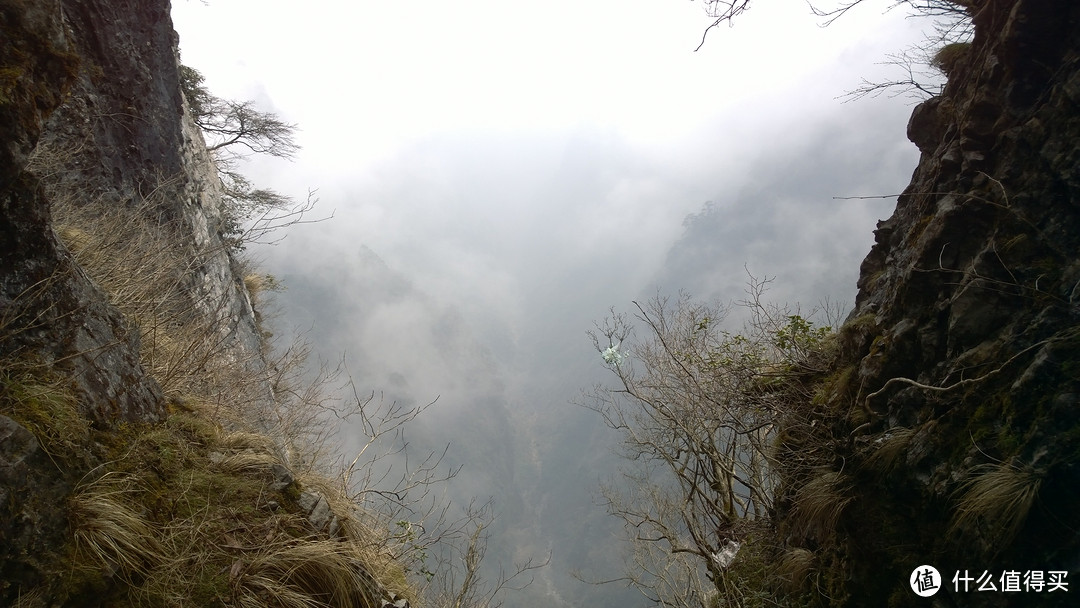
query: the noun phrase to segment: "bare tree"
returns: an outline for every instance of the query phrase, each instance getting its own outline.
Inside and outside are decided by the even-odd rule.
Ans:
[[[296,125],[284,122],[275,113],[259,111],[253,101],[236,101],[222,99],[211,94],[205,86],[202,74],[188,66],[180,66],[181,88],[188,102],[194,121],[210,139],[207,149],[212,152],[232,147],[233,153],[239,156],[252,153],[263,154],[292,160],[299,148],[295,141]],[[236,146],[246,148],[247,153],[235,153]]]
[[[890,66],[896,75],[893,79],[875,80],[863,79],[859,86],[842,96],[845,101],[849,101],[886,94],[892,97],[907,96],[921,102],[942,93],[948,72],[939,60],[940,52],[945,48],[959,46],[970,41],[974,35],[972,19],[977,3],[945,0],[905,0],[893,3],[891,9],[902,5],[909,7],[915,17],[931,18],[932,24],[923,41],[888,56],[880,65]],[[830,23],[862,0],[847,3],[833,11],[814,11]]]
[[[626,580],[659,605],[708,606],[719,596],[731,600],[744,593],[728,573],[745,543],[761,542],[772,528],[773,501],[779,481],[774,445],[780,423],[801,415],[811,396],[801,379],[824,370],[828,328],[816,328],[796,312],[762,303],[761,296],[767,281],[750,281],[749,298],[739,305],[750,314],[743,331],[734,334],[722,328],[729,307],[696,303],[684,294],[674,301],[660,296],[643,305],[636,303],[634,316],[614,314],[590,336],[616,379],[615,387],[597,387],[585,403],[621,434],[626,466],[623,483],[603,488],[609,511],[624,522],[634,552],[627,564]],[[645,332],[637,337],[635,324]]]
[[[213,103],[206,108],[207,112],[201,116],[196,116],[196,122],[204,132],[213,139],[207,150],[215,151],[232,146],[244,146],[250,153],[262,154],[289,159],[293,158],[299,148],[294,139],[296,125],[284,122],[273,113],[260,111],[255,108],[253,100],[240,102],[229,100],[215,99]]]
[[[512,568],[500,567],[497,575],[490,579],[483,571],[482,564],[486,556],[489,528],[494,520],[493,504],[490,500],[482,505],[470,504],[462,518],[451,527],[453,534],[446,535],[447,542],[442,543],[425,595],[429,605],[439,608],[497,608],[503,605],[502,597],[508,592],[522,590],[532,584],[536,570],[546,567],[550,561],[550,555],[542,560],[531,558],[523,562],[515,563]]]
[[[966,29],[973,14],[985,4],[987,0],[892,0],[888,10],[904,6],[909,7],[916,16],[939,19],[944,29],[940,32],[951,31],[956,34],[957,28]],[[735,18],[739,16],[750,8],[751,0],[703,0],[706,15],[713,20],[703,34],[701,43],[696,50],[701,48],[709,31],[724,23],[731,24]],[[807,0],[808,5],[813,14],[824,19],[823,24],[827,26],[856,6],[861,4],[866,0],[843,0],[828,8]]]
[[[943,18],[949,22],[953,22],[965,19],[970,19],[972,13],[987,0],[892,0],[888,10],[904,6],[908,7],[912,10],[914,15],[922,17]],[[866,0],[842,0],[830,8],[822,8],[808,0],[808,4],[814,14],[825,19],[823,24],[827,26],[856,6],[861,4]]]
[[[733,19],[748,9],[752,0],[737,0],[733,1],[719,0],[704,0],[706,15],[715,20],[705,30],[702,35],[702,39],[695,51],[699,50],[704,45],[705,39],[709,32],[714,28],[725,22],[730,25]]]
[[[529,559],[489,576],[483,566],[487,550],[488,532],[494,519],[492,501],[471,504],[463,510],[450,503],[439,488],[457,476],[461,467],[446,467],[443,463],[447,448],[417,455],[410,447],[406,434],[407,426],[438,400],[422,405],[407,406],[377,398],[374,392],[364,395],[357,390],[343,361],[336,371],[348,378],[344,387],[351,395],[325,411],[351,425],[351,435],[364,437],[352,460],[342,464],[335,488],[325,494],[349,497],[348,503],[340,505],[339,510],[352,513],[370,530],[386,531],[374,536],[372,545],[400,562],[426,605],[438,608],[498,608],[505,593],[523,589],[532,583],[534,571],[546,566],[550,559]],[[326,429],[337,425],[325,424]]]
[[[224,203],[221,233],[235,249],[243,249],[244,245],[282,226],[319,220],[303,220],[304,216],[311,211],[315,199],[310,192],[305,202],[299,204],[293,198],[271,189],[257,187],[238,170],[237,164],[249,155],[257,154],[292,160],[300,148],[295,141],[296,125],[281,120],[275,113],[259,111],[252,101],[237,102],[216,97],[206,88],[202,74],[193,68],[181,65],[179,70],[181,88],[195,122],[208,141],[206,150],[213,155],[222,186]]]
[[[858,87],[844,95],[845,100],[853,100],[885,93],[892,95],[908,95],[920,100],[939,94],[943,83],[942,75],[934,65],[934,57],[939,49],[949,44],[969,41],[973,35],[972,17],[985,4],[985,0],[892,0],[887,9],[907,8],[913,17],[930,18],[933,23],[924,41],[887,57],[881,64],[897,68],[896,78],[878,81],[864,80]],[[750,8],[750,0],[704,0],[706,14],[712,21],[706,28],[695,51],[703,47],[709,32],[723,23],[732,24],[734,19]],[[829,6],[808,1],[811,12],[822,19],[822,25],[829,25],[866,0],[842,0]]]

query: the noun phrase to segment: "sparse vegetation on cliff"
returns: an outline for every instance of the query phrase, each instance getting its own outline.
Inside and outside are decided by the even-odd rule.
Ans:
[[[143,364],[170,401],[164,421],[94,424],[64,381],[63,373],[48,362],[8,357],[0,362],[0,411],[31,431],[55,466],[74,487],[67,505],[57,505],[70,523],[69,551],[42,559],[57,574],[48,590],[6,581],[22,606],[35,606],[41,600],[81,603],[94,594],[115,605],[378,606],[400,600],[415,601],[418,594],[405,577],[411,545],[427,542],[424,538],[402,543],[394,526],[358,501],[352,487],[333,474],[323,417],[330,403],[324,374],[308,385],[302,384],[305,348],[293,346],[277,356],[268,344],[253,353],[237,349],[232,338],[237,320],[224,293],[219,301],[192,299],[191,272],[214,252],[184,236],[182,225],[171,221],[168,183],[124,206],[71,187],[63,178],[62,159],[43,157],[44,148],[30,166],[41,168],[53,206],[56,231],[82,269],[99,285],[141,338]],[[37,330],[38,319],[33,291],[18,315],[6,317],[0,329],[4,336]],[[264,278],[235,285],[253,292],[267,287]],[[333,505],[326,513],[317,513],[320,504]],[[367,401],[357,407],[377,408]]]
[[[828,444],[816,445],[797,453],[787,447],[793,436],[807,437],[820,414],[814,400],[815,380],[827,371],[836,345],[832,327],[815,325],[795,311],[764,302],[765,281],[752,280],[742,308],[748,318],[742,332],[724,330],[726,307],[697,304],[685,295],[674,301],[661,298],[637,307],[635,316],[613,315],[591,337],[617,380],[615,387],[597,387],[585,405],[599,412],[606,423],[621,434],[627,463],[624,483],[613,483],[603,491],[610,513],[623,520],[632,548],[624,577],[656,603],[674,606],[734,606],[791,605],[783,590],[798,587],[809,577],[813,554],[785,552],[788,536],[831,539],[845,506],[851,501],[850,480],[840,472],[826,469]],[[783,492],[793,494],[793,516],[786,522],[776,517]],[[797,483],[793,492],[782,487],[786,483]]]
[[[1075,241],[1078,197],[1075,111],[1077,4],[1069,3],[945,2],[901,3],[955,17],[955,27],[937,30],[934,59],[921,59],[950,77],[940,90],[919,86],[916,79],[864,88],[862,95],[898,85],[913,86],[928,100],[914,111],[907,133],[923,156],[892,217],[879,224],[874,249],[863,264],[857,306],[837,335],[833,369],[808,375],[802,382],[812,384],[811,416],[777,422],[772,489],[773,558],[761,580],[786,581],[786,586],[746,584],[776,595],[761,605],[911,605],[914,597],[906,584],[914,567],[932,562],[943,572],[942,602],[958,605],[999,606],[1071,605],[1067,597],[1034,591],[997,595],[968,593],[948,580],[952,572],[1041,573],[1055,568],[1059,577],[1075,576],[1077,431],[1076,298]],[[673,571],[647,568],[688,552],[677,543],[702,537],[712,540],[739,533],[725,522],[700,532],[679,519],[695,505],[677,478],[641,500],[677,506],[644,512],[651,517],[664,512],[680,525],[662,534],[642,534],[665,548],[636,565],[659,595],[686,587],[659,580]],[[716,587],[712,605],[759,605],[761,596],[732,595],[721,582],[743,569],[759,570],[741,546],[726,571],[707,580]],[[741,401],[719,391],[720,405],[696,416],[707,420]],[[619,429],[631,437],[658,417],[652,414]],[[737,15],[747,3],[710,3],[725,10],[723,21]],[[674,445],[691,451],[708,433]],[[633,385],[611,394],[634,403]],[[630,531],[647,530],[652,520],[641,516]],[[749,448],[733,470],[752,461],[756,448]],[[837,16],[861,2],[856,0],[822,16]],[[667,369],[647,356],[642,363],[649,370]],[[674,373],[650,382],[649,387],[665,386]],[[679,391],[678,399],[703,400],[691,391]],[[745,489],[754,486],[755,477],[743,476]],[[698,569],[711,553],[703,551]]]
[[[220,229],[230,246],[237,251],[243,250],[246,243],[258,242],[261,238],[282,228],[304,222],[304,215],[314,207],[314,192],[309,192],[306,202],[300,204],[291,197],[274,190],[257,186],[240,172],[238,165],[249,155],[260,155],[293,160],[300,148],[295,139],[296,125],[285,122],[274,113],[259,110],[253,101],[238,102],[217,97],[206,88],[202,74],[191,66],[179,65],[180,88],[188,105],[193,120],[207,140],[206,150],[213,156],[222,188],[221,223]]]
[[[490,581],[480,573],[491,509],[471,509],[459,516],[429,493],[433,485],[454,477],[454,470],[442,470],[438,452],[389,470],[382,461],[403,451],[401,429],[427,407],[404,407],[361,394],[335,370],[306,368],[308,348],[302,340],[275,346],[261,311],[280,284],[239,256],[238,242],[251,241],[301,221],[312,201],[284,214],[276,205],[237,208],[236,198],[206,199],[197,214],[185,214],[180,199],[192,175],[158,178],[145,190],[122,192],[89,188],[74,172],[82,148],[39,145],[27,167],[38,175],[52,209],[51,226],[71,263],[58,270],[90,278],[94,297],[104,299],[124,316],[119,326],[136,349],[145,374],[128,382],[149,385],[161,397],[158,415],[126,419],[110,415],[107,396],[73,390],[60,361],[16,354],[0,358],[0,434],[16,436],[22,460],[55,470],[37,483],[53,486],[29,490],[23,506],[68,532],[30,559],[34,577],[4,572],[0,593],[22,607],[103,602],[113,605],[197,605],[378,608],[417,605],[487,606],[501,592],[528,582],[528,573],[541,565],[528,561]],[[0,338],[7,340],[46,330],[53,307],[43,296],[65,277],[54,275],[24,291],[0,316]],[[368,441],[354,459],[339,462],[330,419],[360,418]],[[84,343],[77,355],[94,358],[94,344]],[[214,225],[215,214],[225,213],[224,227]],[[19,560],[3,564],[4,568],[24,567]]]
[[[312,201],[288,211],[243,180],[242,201],[233,188],[222,201],[196,165],[206,150],[184,151],[176,113],[154,106],[149,112],[176,121],[145,137],[182,167],[179,173],[163,177],[159,167],[118,168],[104,178],[93,170],[104,158],[129,160],[109,146],[132,136],[115,117],[101,114],[108,93],[95,89],[72,96],[59,114],[75,121],[54,124],[52,137],[14,167],[4,166],[4,196],[22,196],[30,221],[5,206],[4,222],[30,245],[3,254],[16,260],[4,288],[28,283],[4,297],[0,319],[0,437],[5,465],[0,472],[0,502],[4,509],[0,563],[0,602],[25,608],[49,605],[400,607],[419,600],[426,572],[446,576],[441,564],[423,563],[430,544],[463,536],[470,555],[482,555],[484,511],[448,520],[448,506],[424,500],[431,485],[454,474],[440,472],[438,455],[395,472],[400,481],[388,485],[371,469],[385,454],[397,452],[400,428],[424,409],[386,405],[371,397],[342,398],[329,388],[335,372],[305,369],[307,348],[301,341],[275,348],[252,303],[263,302],[276,283],[235,257],[240,245],[302,220]],[[329,416],[362,416],[370,447],[345,467],[336,464]],[[488,602],[506,580],[490,585],[476,575],[474,558],[469,566],[471,590],[453,595],[467,604]],[[83,61],[90,75],[81,86],[108,85],[108,73]],[[14,108],[41,120],[53,107]],[[270,139],[280,149],[295,149],[288,140]],[[246,129],[252,115],[232,112]],[[42,124],[26,124],[35,140]],[[417,525],[409,531],[394,524],[401,521]],[[62,322],[78,327],[65,335]],[[14,14],[11,27],[26,25]],[[165,45],[166,64],[175,57]]]

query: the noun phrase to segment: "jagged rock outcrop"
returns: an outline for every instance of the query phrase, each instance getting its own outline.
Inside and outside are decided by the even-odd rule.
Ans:
[[[220,183],[199,132],[185,110],[177,73],[176,42],[166,1],[40,1],[0,0],[0,357],[4,407],[39,403],[56,395],[19,396],[25,373],[57,384],[57,395],[71,389],[78,413],[99,429],[163,419],[167,403],[158,384],[141,366],[139,332],[87,276],[54,234],[49,195],[41,182],[87,200],[142,210],[150,219],[180,227],[187,246],[201,261],[184,280],[194,309],[226,317],[221,340],[240,360],[260,362],[261,344],[249,298],[220,234]],[[73,490],[99,462],[104,448],[87,445],[75,454],[49,454],[33,432],[6,415],[0,417],[0,602],[8,606],[26,589],[57,589],[61,583],[55,570],[69,540],[67,502]],[[34,150],[55,155],[31,173],[27,167]],[[139,206],[152,192],[168,205]]]
[[[113,205],[124,205],[187,236],[190,257],[199,259],[185,278],[193,303],[206,314],[222,318],[223,339],[240,360],[262,348],[251,305],[222,234],[221,182],[200,132],[187,109],[179,84],[177,34],[173,31],[168,2],[66,0],[63,4],[73,50],[84,59],[66,102],[55,111],[42,134],[41,147],[51,154],[63,154],[64,172],[56,177],[57,188],[92,198],[102,197]],[[165,200],[167,204],[143,204],[152,200]]]
[[[916,605],[906,580],[917,565],[935,564],[947,583],[933,601],[936,606],[1068,605],[1080,575],[1080,336],[1080,70],[1080,4],[1069,0],[988,0],[974,4],[975,38],[953,67],[944,93],[915,108],[907,132],[923,155],[891,218],[878,224],[876,243],[862,265],[857,304],[841,334],[840,366],[823,391],[839,418],[829,430],[836,459],[827,466],[848,478],[854,499],[844,507],[833,549],[822,561],[829,595],[837,605]],[[971,575],[1062,571],[1071,583],[1069,594],[1038,592],[956,592],[951,578],[966,569]]]
[[[37,178],[24,169],[48,116],[65,98],[81,63],[64,24],[60,1],[28,3],[0,1],[0,262],[0,358],[13,363],[2,370],[5,389],[13,382],[11,367],[53,369],[69,379],[86,416],[100,424],[155,419],[162,413],[162,400],[156,384],[143,373],[138,356],[139,337],[59,245],[52,229],[48,202]],[[5,581],[23,581],[30,586],[47,580],[58,551],[66,543],[67,527],[63,505],[81,471],[60,471],[31,432],[6,415],[0,418],[0,513],[0,576]],[[0,602],[13,602],[18,591],[6,584],[0,585]]]
[[[297,480],[286,458],[289,439],[298,443],[308,436],[282,422],[305,404],[276,400],[268,351],[233,242],[223,234],[235,219],[224,206],[221,179],[181,91],[177,47],[167,0],[0,0],[0,605],[35,606],[78,605],[277,605],[278,593],[319,605],[407,608],[405,573],[390,552],[379,552],[342,487],[308,488]],[[320,483],[304,453],[308,483]],[[296,371],[290,359],[277,374]]]
[[[63,11],[59,2],[38,3],[30,9],[22,1],[0,4],[5,42],[0,48],[0,60],[3,66],[3,96],[0,100],[0,137],[4,138],[0,163],[0,232],[4,244],[0,249],[0,355],[18,357],[50,365],[55,363],[69,371],[82,393],[95,396],[92,415],[99,421],[152,418],[160,411],[154,382],[145,382],[138,361],[138,335],[130,331],[127,322],[107,305],[102,294],[79,271],[53,235],[48,204],[37,178],[24,169],[46,120],[68,92],[81,63],[62,20]]]
[[[140,420],[158,416],[160,397],[153,382],[144,380],[138,368],[138,336],[105,303],[105,299],[80,273],[53,234],[48,203],[36,176],[23,170],[36,145],[51,184],[75,198],[117,206],[127,206],[188,235],[190,256],[199,259],[185,278],[193,307],[221,318],[222,343],[241,361],[260,351],[261,341],[251,304],[221,233],[220,180],[197,127],[188,114],[178,85],[176,37],[166,3],[69,1],[40,3],[6,2],[2,5],[5,39],[0,87],[3,113],[0,178],[4,193],[3,248],[0,252],[0,286],[4,305],[2,353],[41,358],[47,365],[59,360],[78,379],[82,392],[99,398],[83,400],[97,421]],[[152,196],[169,204],[143,205]]]

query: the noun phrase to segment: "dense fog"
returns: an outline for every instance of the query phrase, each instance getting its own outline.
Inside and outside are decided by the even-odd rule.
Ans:
[[[826,29],[799,3],[762,3],[732,28],[715,29],[694,53],[708,20],[695,2],[555,2],[521,8],[496,2],[420,3],[377,9],[367,3],[175,2],[174,11],[184,63],[203,71],[209,88],[223,97],[251,99],[298,125],[302,151],[293,164],[252,158],[240,167],[256,182],[298,198],[317,188],[316,223],[293,226],[279,243],[248,249],[287,288],[275,297],[277,333],[302,332],[320,358],[332,365],[344,359],[357,390],[385,403],[432,404],[407,430],[410,454],[446,451],[443,467],[464,467],[444,488],[454,505],[492,498],[496,517],[487,558],[490,568],[551,556],[532,586],[506,603],[517,606],[633,606],[635,595],[616,583],[596,588],[574,579],[617,579],[623,558],[619,527],[598,502],[598,485],[618,477],[617,436],[582,404],[584,390],[609,378],[603,361],[585,334],[612,309],[628,311],[632,301],[685,290],[697,298],[731,302],[741,298],[749,275],[772,278],[769,298],[811,310],[826,301],[852,304],[860,261],[872,245],[875,222],[888,216],[918,157],[903,133],[913,99],[886,96],[845,103],[837,98],[866,79],[889,73],[878,62],[919,38],[919,25],[876,5],[855,11]],[[360,432],[346,421],[338,428],[343,457],[360,448]]]

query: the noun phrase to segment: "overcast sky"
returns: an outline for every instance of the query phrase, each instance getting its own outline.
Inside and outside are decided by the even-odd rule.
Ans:
[[[300,126],[301,153],[294,164],[252,162],[247,167],[258,181],[295,196],[317,187],[324,211],[337,213],[332,226],[318,226],[319,246],[366,244],[433,294],[497,308],[518,326],[533,285],[548,288],[572,267],[618,268],[627,291],[611,292],[611,303],[621,301],[658,269],[669,246],[681,235],[683,219],[707,201],[731,203],[737,192],[760,191],[792,174],[802,159],[836,158],[840,166],[815,168],[836,188],[835,196],[890,193],[861,190],[865,176],[848,174],[846,183],[834,177],[867,158],[859,135],[888,137],[913,157],[902,131],[909,109],[903,101],[880,99],[842,106],[836,97],[884,69],[877,64],[918,36],[918,24],[872,1],[825,29],[802,3],[760,1],[732,26],[715,29],[700,52],[694,52],[707,21],[701,3],[671,0],[632,1],[580,0],[536,4],[467,0],[455,2],[294,2],[219,0],[209,3],[178,0],[173,7],[184,62],[202,71],[211,90],[222,97],[254,100]],[[869,237],[864,205],[845,205],[859,218],[848,227],[865,247]]]
[[[889,216],[896,199],[837,199],[898,193],[907,184],[918,155],[903,133],[913,100],[883,97],[844,104],[838,98],[865,79],[889,78],[886,57],[921,39],[927,24],[886,10],[893,2],[869,0],[826,29],[799,0],[759,0],[733,25],[711,31],[702,50],[694,52],[709,21],[700,2],[681,0],[550,0],[541,4],[483,0],[384,2],[365,1],[173,0],[173,14],[184,63],[201,71],[211,92],[225,98],[248,99],[298,125],[301,151],[293,163],[253,159],[242,166],[256,183],[298,197],[315,187],[327,222],[294,228],[278,247],[253,249],[291,288],[281,296],[287,322],[309,328],[326,358],[348,349],[352,368],[372,389],[419,401],[441,396],[430,427],[452,436],[455,420],[484,413],[507,424],[519,445],[513,463],[517,498],[539,504],[545,499],[543,463],[569,453],[559,438],[573,433],[583,462],[592,456],[582,444],[589,413],[568,403],[604,369],[585,335],[592,323],[650,293],[687,289],[699,297],[738,298],[748,270],[777,278],[772,294],[777,300],[815,305],[824,297],[852,303],[859,264],[871,246],[874,223]],[[495,494],[480,472],[461,483],[481,495]],[[590,496],[561,497],[562,505],[587,505]]]

